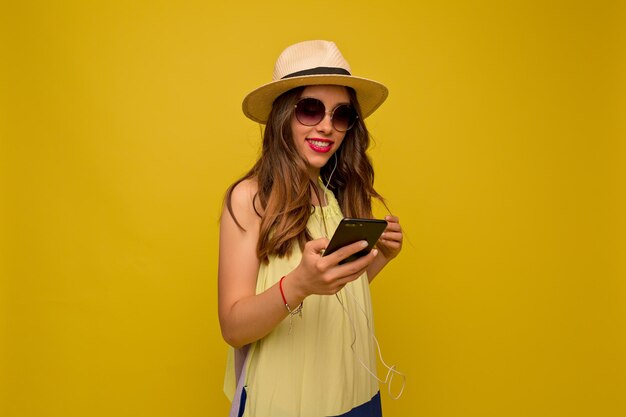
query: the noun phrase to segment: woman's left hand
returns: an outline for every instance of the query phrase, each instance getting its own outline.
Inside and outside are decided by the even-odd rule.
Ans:
[[[402,229],[399,222],[399,218],[394,216],[389,215],[384,217],[388,224],[376,245],[380,252],[386,259],[388,261],[396,257],[401,252],[403,239]]]

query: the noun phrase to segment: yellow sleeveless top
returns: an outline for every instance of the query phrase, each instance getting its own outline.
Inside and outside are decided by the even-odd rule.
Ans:
[[[242,416],[263,417],[314,417],[339,415],[371,400],[378,391],[378,383],[366,368],[376,375],[376,354],[372,336],[374,329],[368,276],[364,274],[356,280],[348,284],[335,296],[312,295],[304,299],[302,317],[292,316],[293,326],[289,334],[289,315],[267,336],[241,349],[229,348],[224,391],[235,407],[241,400],[241,388],[245,389],[245,411]],[[331,237],[343,216],[339,206],[332,192],[325,190],[328,204],[325,208],[315,207],[308,222],[307,227],[313,238]],[[301,251],[297,246],[289,257],[270,257],[268,264],[262,263],[258,272],[256,292],[260,293],[278,282],[280,278],[296,268],[301,258]],[[239,411],[231,411],[231,416],[237,416]],[[325,235],[324,220],[329,236]]]

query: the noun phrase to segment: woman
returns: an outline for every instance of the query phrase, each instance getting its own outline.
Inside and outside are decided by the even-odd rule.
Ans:
[[[272,82],[253,91],[243,101],[243,112],[252,120],[266,124],[261,155],[254,167],[227,190],[220,228],[219,283],[219,316],[223,337],[232,347],[224,388],[233,402],[231,416],[277,417],[381,415],[376,370],[375,348],[372,337],[372,317],[369,283],[389,261],[398,255],[402,246],[402,232],[397,217],[387,216],[388,225],[376,248],[367,255],[348,263],[338,264],[341,260],[363,249],[364,242],[357,242],[323,257],[323,251],[342,216],[372,218],[371,197],[382,199],[373,187],[373,170],[366,153],[370,138],[363,119],[371,114],[387,98],[387,89],[379,83],[350,75],[350,68],[334,43],[326,41],[307,41],[290,46],[278,57]]]

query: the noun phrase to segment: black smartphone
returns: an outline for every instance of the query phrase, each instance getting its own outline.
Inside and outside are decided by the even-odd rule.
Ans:
[[[328,245],[324,252],[323,256],[329,255],[342,247],[364,239],[368,242],[368,246],[362,250],[339,262],[341,264],[353,261],[369,253],[380,237],[387,225],[387,221],[376,219],[346,218],[342,219]]]

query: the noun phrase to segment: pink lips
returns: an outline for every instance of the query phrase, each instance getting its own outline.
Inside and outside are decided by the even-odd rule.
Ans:
[[[316,152],[322,153],[326,153],[330,151],[334,142],[330,140],[321,138],[307,138],[306,141],[310,148]]]

